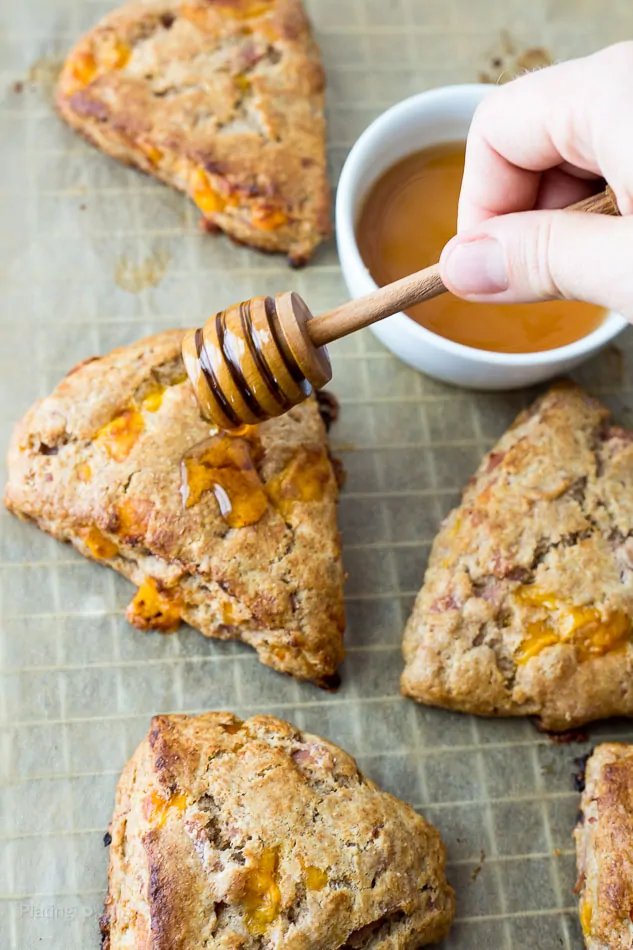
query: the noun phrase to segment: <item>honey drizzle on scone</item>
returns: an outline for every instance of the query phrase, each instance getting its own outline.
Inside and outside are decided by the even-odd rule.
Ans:
[[[184,506],[188,508],[198,503],[205,492],[213,491],[222,516],[229,526],[238,528],[257,523],[266,511],[268,504],[263,484],[254,464],[262,457],[261,443],[255,432],[250,439],[220,432],[194,447],[182,461],[182,483],[181,492]]]
[[[254,646],[265,664],[332,689],[336,683],[335,670],[343,655],[342,569],[336,524],[337,481],[333,467],[322,492],[298,488],[283,517],[266,494],[265,514],[258,523],[243,529],[228,529],[211,489],[194,506],[185,508],[180,492],[182,459],[210,433],[209,425],[201,416],[181,361],[182,332],[174,329],[76,366],[50,395],[34,406],[16,427],[9,452],[9,480],[5,490],[5,505],[18,516],[30,519],[62,541],[71,541],[81,553],[122,573],[139,590],[126,614],[129,622],[142,629],[174,630],[182,618],[207,636],[242,640]],[[253,450],[257,441],[265,454],[256,471],[263,485],[285,472],[304,447],[320,464],[328,455],[326,432],[315,400],[298,407],[290,417],[236,433]],[[103,429],[127,411],[141,415],[143,427],[117,461],[104,445]],[[320,498],[301,505],[301,497]]]
[[[185,508],[195,506],[206,492],[212,491],[216,498],[222,516],[229,526],[239,528],[258,523],[271,503],[284,519],[288,518],[295,504],[321,501],[332,478],[331,463],[322,448],[300,448],[283,470],[264,485],[256,469],[256,463],[261,460],[263,452],[256,426],[245,426],[238,430],[220,432],[194,447],[183,460],[181,492]]]

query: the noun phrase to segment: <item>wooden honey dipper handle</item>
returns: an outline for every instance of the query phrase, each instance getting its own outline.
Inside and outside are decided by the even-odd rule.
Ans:
[[[322,346],[417,304],[446,292],[446,288],[441,279],[438,263],[424,269],[385,286],[367,295],[344,304],[339,307],[311,319],[308,323],[307,328],[311,341],[317,346]]]
[[[446,292],[446,288],[439,275],[439,265],[435,264],[383,287],[361,298],[353,300],[325,313],[310,319],[306,327],[310,338],[316,347],[323,346],[387,317]],[[566,210],[605,214],[617,216],[619,212],[614,194],[608,186],[605,191],[570,206]]]
[[[182,350],[184,362],[203,416],[221,428],[229,430],[260,423],[286,412],[305,400],[312,390],[320,388],[331,379],[332,371],[325,344],[445,292],[437,264],[314,318],[304,302],[295,293],[282,293],[274,297],[256,297],[215,314],[200,328],[189,331],[183,339]],[[608,190],[572,206],[573,210],[614,215],[619,213],[613,192]]]

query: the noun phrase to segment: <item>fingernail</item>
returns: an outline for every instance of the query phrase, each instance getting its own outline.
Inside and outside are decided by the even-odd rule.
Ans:
[[[508,288],[509,284],[503,248],[497,240],[487,237],[477,239],[455,244],[447,253],[444,263],[445,274],[449,282],[461,295],[486,295],[500,293]]]

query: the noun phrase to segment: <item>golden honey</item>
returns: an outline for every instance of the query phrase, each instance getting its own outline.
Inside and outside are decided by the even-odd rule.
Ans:
[[[526,632],[516,655],[517,663],[524,664],[550,646],[560,643],[567,643],[575,647],[580,662],[620,649],[629,641],[631,633],[631,617],[620,611],[615,611],[605,617],[594,607],[578,607],[559,601],[555,596],[532,587],[522,587],[515,592],[515,599],[519,605],[544,608],[549,612],[545,619],[527,624]]]
[[[388,170],[373,187],[362,210],[357,229],[357,237],[360,253],[374,280],[381,286],[401,278],[436,262],[444,246],[456,231],[457,209],[465,156],[464,142],[453,142],[427,149],[409,156]],[[444,294],[409,309],[408,316],[424,327],[450,340],[479,349],[511,353],[537,352],[556,348],[580,339],[596,329],[604,319],[605,311],[593,305],[568,301],[549,301],[536,304],[481,304],[464,301],[450,294]]]
[[[212,437],[194,449],[182,462],[182,495],[185,507],[189,508],[198,503],[205,492],[213,491],[222,516],[231,527],[244,527],[258,522],[266,511],[268,503],[264,488],[253,461],[253,452],[257,452],[257,447],[246,439],[222,433]]]
[[[228,434],[232,437],[238,437],[246,440],[258,447],[258,451],[261,451],[261,441],[259,435],[259,430],[257,425],[249,425],[245,424],[237,428],[231,430]]]
[[[265,849],[260,857],[257,867],[248,873],[243,900],[246,926],[251,936],[263,936],[269,926],[278,916],[281,904],[281,895],[276,876],[278,861],[276,849]]]
[[[286,520],[296,504],[322,500],[327,486],[332,478],[331,464],[326,453],[320,449],[299,449],[281,472],[264,485],[254,465],[261,455],[261,446],[256,426],[245,426],[235,432],[221,432],[195,447],[183,460],[181,491],[185,507],[189,508],[198,503],[205,492],[213,491],[223,518],[232,527],[243,527],[259,522],[270,502]],[[230,623],[233,616],[231,606],[226,604],[223,622]]]

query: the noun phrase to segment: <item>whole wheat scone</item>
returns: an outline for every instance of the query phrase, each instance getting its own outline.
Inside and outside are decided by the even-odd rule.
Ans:
[[[306,263],[319,243],[330,234],[330,199],[325,156],[324,73],[310,24],[299,0],[133,0],[104,17],[70,52],[59,81],[56,104],[62,117],[87,139],[114,158],[137,167],[192,197],[210,230],[221,229],[236,240],[263,250],[286,252],[293,264]]]
[[[101,924],[105,950],[336,950],[414,950],[447,934],[453,915],[453,892],[444,877],[445,849],[437,831],[409,806],[381,790],[361,774],[353,758],[333,744],[268,715],[241,721],[229,713],[209,713],[199,716],[158,716],[121,775],[110,831],[109,888]]]
[[[328,451],[327,434],[314,399],[259,427],[246,427],[238,436],[217,432],[201,416],[179,352],[184,331],[167,331],[78,366],[47,397],[34,405],[15,428],[8,456],[9,477],[5,492],[6,507],[61,540],[71,542],[82,553],[116,569],[140,588],[127,611],[129,621],[140,628],[175,629],[182,618],[207,636],[241,640],[254,646],[264,664],[323,685],[336,685],[335,671],[343,656],[342,639],[344,624],[340,543],[337,528],[337,482]]]
[[[533,715],[549,730],[564,730],[588,721],[615,715],[633,715],[633,646],[630,639],[633,610],[633,434],[611,425],[608,409],[574,385],[559,384],[521,415],[485,458],[464,492],[462,503],[445,520],[434,542],[425,579],[405,632],[403,692],[420,702],[486,715]]]
[[[597,747],[587,762],[584,792],[581,801],[580,820],[574,833],[577,849],[578,878],[576,889],[580,894],[580,921],[588,950],[629,950],[633,945],[633,746],[617,743],[605,743]]]

